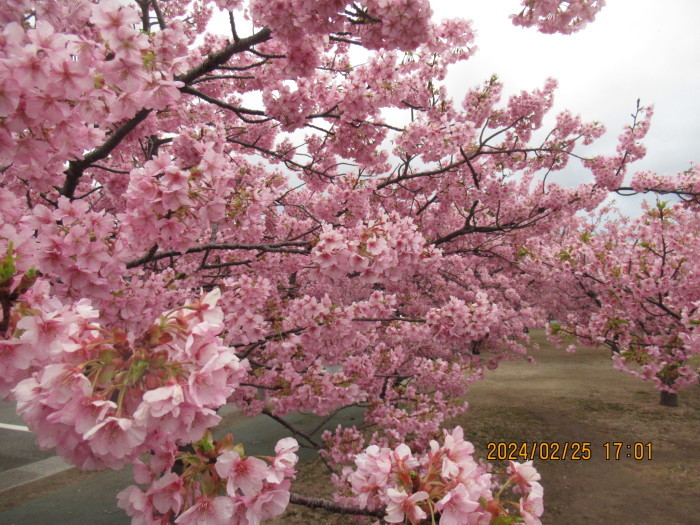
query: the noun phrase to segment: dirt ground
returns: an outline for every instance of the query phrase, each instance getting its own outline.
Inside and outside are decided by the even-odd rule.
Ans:
[[[658,405],[659,395],[651,386],[612,368],[608,350],[581,348],[574,355],[556,349],[538,332],[532,338],[541,344],[541,349],[532,353],[538,363],[514,362],[503,363],[496,371],[488,372],[485,379],[473,385],[467,397],[471,406],[466,413],[450,423],[464,427],[466,437],[475,444],[479,457],[486,457],[488,442],[521,442],[590,443],[591,460],[560,460],[536,461],[545,493],[545,513],[541,519],[544,525],[685,525],[700,524],[700,385],[681,392],[679,407],[671,408]],[[317,462],[304,466],[294,491],[311,496],[328,496],[333,490],[322,465]],[[352,518],[311,511],[291,504],[286,513],[274,523],[291,525],[314,523],[342,524],[354,522]],[[634,443],[651,443],[652,460],[627,458],[627,453],[634,454]],[[620,442],[624,444],[619,459],[605,460],[605,442]]]

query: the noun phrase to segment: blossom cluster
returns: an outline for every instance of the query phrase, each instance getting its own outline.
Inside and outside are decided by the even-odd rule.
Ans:
[[[543,490],[539,482],[540,476],[530,461],[522,464],[515,462],[509,463],[507,480],[499,485],[493,473],[473,459],[474,446],[463,438],[463,430],[457,426],[452,432],[445,432],[443,442],[431,441],[429,450],[423,454],[415,454],[404,443],[393,449],[371,446],[354,458],[355,468],[346,467],[339,482],[349,488],[361,506],[371,509],[385,509],[383,520],[387,523],[409,523],[416,525],[427,519],[442,525],[482,525],[493,523],[493,519],[520,518],[530,525],[540,525],[539,517],[543,514]],[[507,500],[505,491],[510,487],[520,497],[518,502]]]
[[[184,249],[192,245],[200,234],[201,227],[223,219],[225,212],[225,188],[221,185],[218,172],[225,164],[224,158],[208,144],[204,144],[200,153],[201,160],[194,166],[182,167],[175,164],[169,155],[162,153],[130,173],[130,181],[125,193],[126,209],[120,220],[133,240],[132,249],[147,249],[155,243],[165,248]]]
[[[3,119],[0,130],[0,164],[8,167],[13,177],[27,181],[40,191],[48,190],[53,185],[60,186],[64,160],[81,157],[84,152],[104,142],[106,129],[94,126],[86,126],[86,122],[114,123],[134,116],[141,108],[162,109],[179,98],[182,83],[174,80],[174,75],[182,71],[186,64],[181,54],[187,51],[178,23],[151,36],[137,30],[133,25],[141,20],[138,12],[131,6],[121,4],[115,0],[92,5],[86,2],[75,2],[79,7],[52,22],[40,19],[34,27],[24,27],[15,21],[5,24],[0,32],[0,115]],[[79,34],[76,27],[93,27],[93,35]],[[63,6],[68,12],[73,6]]]
[[[221,293],[217,290],[188,305],[166,313],[139,338],[120,330],[107,331],[95,322],[99,315],[85,299],[70,307],[52,309],[53,303],[36,298],[17,308],[19,315],[11,328],[15,336],[3,345],[11,352],[2,352],[4,369],[14,372],[14,381],[21,379],[12,390],[18,412],[36,435],[40,448],[56,448],[58,453],[83,469],[120,468],[144,452],[188,443],[201,437],[205,430],[216,425],[222,419],[213,411],[223,405],[247,373],[249,365],[232,354],[218,336],[222,329],[222,311],[215,305]],[[39,284],[33,291],[35,295],[47,289]]]
[[[605,0],[523,0],[523,10],[517,15],[511,15],[514,25],[529,27],[535,25],[541,33],[557,33],[568,34],[576,32],[584,28],[588,23],[593,21],[598,12],[605,6]]]
[[[405,272],[417,264],[424,255],[424,240],[411,220],[381,215],[378,220],[359,225],[352,230],[334,229],[325,224],[312,253],[312,259],[319,267],[319,271],[322,275],[334,278],[343,277],[350,274],[363,283],[374,283],[381,279],[396,280]]]
[[[491,304],[488,295],[482,292],[477,292],[474,302],[469,303],[453,297],[442,308],[430,310],[426,316],[427,324],[438,341],[455,341],[466,342],[478,340],[488,334],[491,326],[496,324],[500,320],[501,314],[497,305]]]
[[[630,185],[632,191],[639,193],[658,192],[656,193],[677,195],[690,206],[700,204],[700,165],[694,164],[688,169],[675,175],[661,174],[645,171],[634,173]]]
[[[675,393],[698,382],[699,372],[696,359],[699,354],[697,310],[700,299],[700,281],[690,262],[697,259],[698,239],[698,215],[691,201],[672,204],[658,200],[655,207],[644,204],[645,214],[637,219],[608,223],[605,228],[594,234],[590,225],[584,224],[569,235],[564,244],[550,251],[541,249],[538,254],[550,258],[560,280],[558,288],[562,290],[576,284],[582,292],[569,305],[561,324],[549,328],[553,339],[558,340],[560,333],[573,333],[584,343],[592,345],[605,344],[611,348],[615,367],[651,383],[662,392]],[[640,177],[639,181],[654,182],[651,177]]]
[[[118,494],[118,504],[132,518],[132,525],[177,523],[183,525],[253,525],[280,515],[289,503],[290,478],[294,478],[298,444],[293,438],[283,438],[275,445],[275,456],[267,457],[246,456],[242,444],[234,445],[230,434],[220,441],[213,440],[208,431],[203,438],[193,443],[190,451],[184,451],[171,448],[157,454],[151,454],[149,460],[137,460],[134,465],[134,477],[137,484],[146,486],[131,485]]]
[[[503,360],[527,354],[527,328],[539,325],[560,306],[542,290],[564,283],[576,291],[584,262],[601,261],[597,278],[613,285],[601,308],[575,319],[589,337],[607,337],[623,324],[616,312],[629,288],[636,309],[626,318],[638,320],[649,293],[665,293],[672,274],[686,291],[696,289],[687,264],[668,256],[674,267],[663,272],[648,263],[660,246],[646,238],[651,250],[623,270],[627,258],[605,255],[606,238],[591,251],[562,245],[561,232],[573,231],[582,212],[592,210],[623,183],[627,164],[645,154],[641,144],[650,113],[623,132],[617,151],[582,161],[596,182],[577,185],[558,183],[555,174],[603,132],[601,126],[564,112],[545,130],[556,82],[501,100],[502,86],[495,77],[469,91],[461,104],[452,101],[445,84],[448,66],[471,57],[475,33],[468,20],[433,21],[428,0],[247,0],[8,0],[0,12],[0,394],[13,397],[42,447],[53,447],[82,468],[116,468],[136,460],[137,484],[120,498],[136,523],[201,521],[253,523],[279,513],[287,501],[294,444],[285,441],[264,465],[229,441],[215,442],[207,431],[220,421],[216,409],[229,402],[250,415],[266,414],[289,425],[289,412],[303,410],[330,419],[353,406],[376,431],[366,443],[355,426],[311,437],[331,463],[363,462],[388,470],[386,486],[361,490],[371,473],[360,465],[354,480],[358,498],[385,508],[388,519],[415,521],[432,513],[449,524],[455,507],[482,520],[506,513],[487,469],[475,466],[460,431],[431,446],[446,419],[465,410],[467,386]],[[634,355],[654,376],[675,374],[675,387],[690,379],[686,348],[697,348],[697,297],[670,292],[653,312],[683,329],[668,335],[663,322],[643,324],[657,331],[644,341],[651,352]],[[527,0],[524,15],[528,22],[567,31],[592,18],[603,1]],[[532,477],[524,502],[508,504],[524,519],[537,520],[542,495]],[[636,177],[631,191],[672,191],[674,187],[649,175]],[[673,250],[694,261],[697,238],[673,233]],[[697,169],[683,178],[688,207],[697,201]],[[569,311],[592,300],[561,293]],[[679,231],[698,229],[690,216],[680,214]],[[221,16],[226,34],[211,33],[215,16]],[[619,345],[632,341],[631,331],[619,330]],[[511,467],[527,478],[527,467]]]

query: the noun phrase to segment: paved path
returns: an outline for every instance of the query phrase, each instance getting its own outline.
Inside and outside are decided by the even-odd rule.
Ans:
[[[53,453],[39,451],[34,444],[34,438],[28,430],[20,417],[16,415],[14,403],[8,403],[0,402],[0,473],[33,462],[51,457]],[[0,477],[0,491],[3,487]]]
[[[118,472],[82,473],[68,466],[59,458],[48,452],[38,451],[33,443],[33,435],[26,431],[0,427],[0,444],[4,445],[0,459],[0,525],[129,525],[131,520],[116,506],[116,493],[132,483],[130,467]],[[272,454],[277,441],[291,434],[288,430],[264,415],[249,419],[233,409],[220,412],[224,419],[217,432],[217,437],[232,432],[237,441],[244,443],[247,454]],[[0,423],[22,426],[21,419],[14,414],[12,405],[2,404],[0,408]],[[315,427],[320,418],[296,414],[287,418],[302,429],[309,429]],[[346,412],[342,421],[347,423],[360,416],[357,410],[351,409]],[[312,453],[307,449],[300,452],[301,460],[310,459]],[[335,427],[341,420],[336,419],[328,426]]]

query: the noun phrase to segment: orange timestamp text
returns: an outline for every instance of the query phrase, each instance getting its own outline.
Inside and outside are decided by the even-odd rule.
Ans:
[[[526,442],[522,443],[512,442],[488,442],[487,447],[487,461],[502,461],[507,460],[516,461],[539,460],[590,460],[592,456],[592,442]],[[652,450],[653,446],[651,442],[646,443],[638,442],[631,443],[617,442],[604,442],[602,446],[604,460],[620,460],[624,459],[641,460],[652,460]]]
[[[489,442],[487,445],[487,460],[493,461],[497,460],[501,461],[506,460],[516,461],[539,460],[590,460],[592,456],[590,442],[526,442],[522,443],[510,442]]]

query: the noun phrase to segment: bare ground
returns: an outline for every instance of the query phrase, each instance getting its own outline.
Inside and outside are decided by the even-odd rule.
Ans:
[[[581,348],[574,355],[556,349],[539,332],[532,337],[541,344],[541,349],[532,353],[538,362],[534,366],[521,361],[504,363],[496,371],[488,372],[485,379],[473,385],[468,395],[470,409],[450,424],[464,427],[466,437],[474,443],[479,457],[486,457],[488,442],[513,442],[590,443],[591,456],[589,460],[563,460],[535,461],[545,488],[545,513],[542,520],[545,525],[593,525],[614,524],[637,525],[685,525],[700,524],[700,385],[681,392],[679,407],[671,408],[658,405],[659,395],[651,385],[613,369],[608,350]],[[303,466],[295,490],[310,496],[328,496],[334,491],[322,465],[317,462]],[[274,523],[291,525],[313,523],[344,524],[353,522],[353,518],[317,512],[291,504],[286,513]],[[633,443],[652,443],[652,459],[637,460],[626,456],[634,453]],[[605,459],[605,442],[623,442],[620,459]]]

